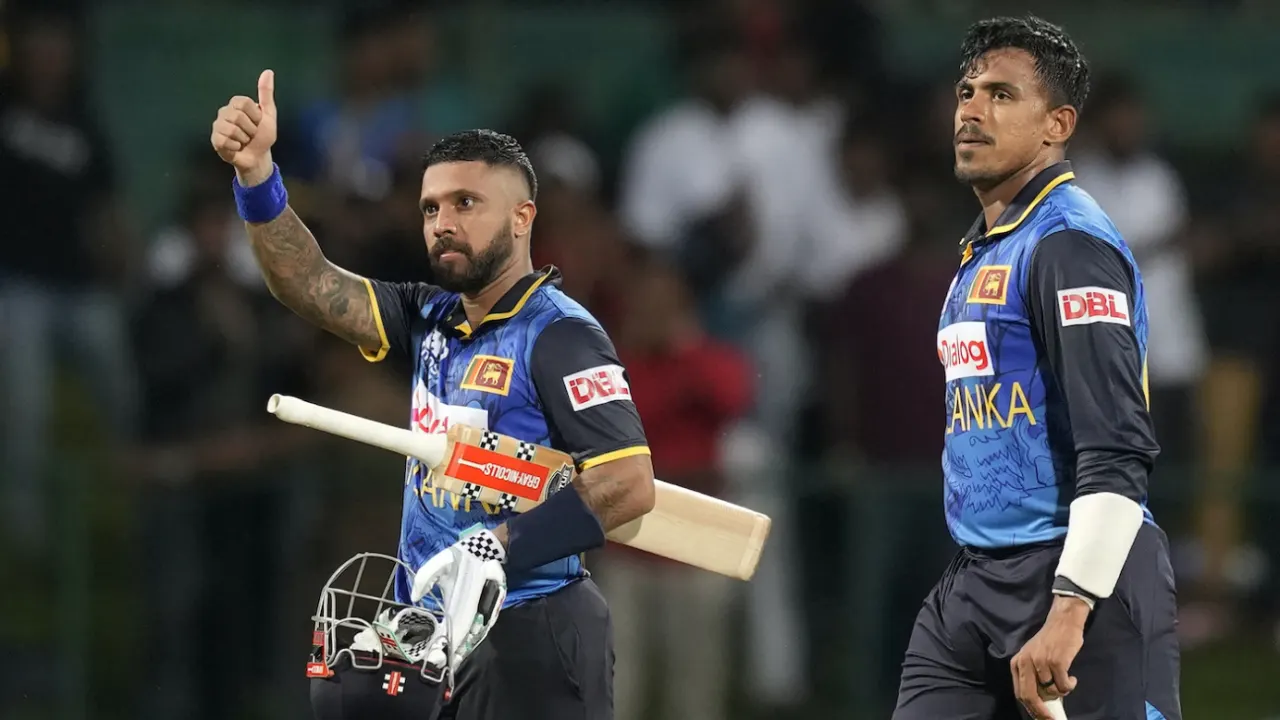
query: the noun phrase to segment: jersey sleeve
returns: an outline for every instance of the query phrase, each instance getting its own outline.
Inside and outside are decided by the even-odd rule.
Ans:
[[[553,445],[573,456],[583,470],[607,462],[629,456],[650,453],[639,414],[632,400],[628,377],[608,336],[595,324],[576,318],[564,318],[547,325],[535,340],[530,359],[531,376],[549,426]]]
[[[1045,390],[1063,409],[1077,456],[1076,473],[1077,496],[1109,491],[1139,502],[1145,499],[1149,472],[1159,450],[1149,412],[1145,381],[1145,359],[1133,326],[1136,279],[1128,264],[1118,250],[1091,235],[1066,229],[1043,238],[1037,246],[1028,270],[1027,294],[1032,330],[1042,346],[1053,384]]]
[[[392,351],[402,356],[412,354],[413,323],[421,317],[421,310],[439,290],[435,287],[424,283],[394,283],[365,279],[373,309],[373,313],[380,340],[380,348],[359,348],[363,357],[370,362],[381,362]]]

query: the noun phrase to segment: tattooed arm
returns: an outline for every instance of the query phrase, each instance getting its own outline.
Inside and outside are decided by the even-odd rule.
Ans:
[[[292,209],[288,207],[280,216],[269,222],[259,224],[245,223],[253,250],[270,291],[280,302],[311,323],[363,348],[377,348],[382,344],[368,284],[364,279],[337,266],[326,259],[312,234]]]
[[[283,213],[268,222],[246,224],[252,247],[271,293],[285,305],[310,322],[362,348],[380,348],[378,358],[385,354],[386,337],[382,332],[372,285],[363,279],[332,264],[324,256],[315,239],[291,208],[286,207]],[[234,167],[241,187],[249,188],[265,184],[275,173],[271,153],[278,131],[278,113],[274,97],[274,72],[266,69],[258,78],[258,100],[243,96],[234,96],[218,112],[211,131],[211,145],[223,160]]]

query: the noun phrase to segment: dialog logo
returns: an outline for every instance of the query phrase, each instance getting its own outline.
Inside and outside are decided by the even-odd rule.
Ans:
[[[985,322],[961,322],[947,326],[938,332],[938,357],[945,370],[947,381],[969,377],[994,376],[994,363],[990,354],[987,339]]]

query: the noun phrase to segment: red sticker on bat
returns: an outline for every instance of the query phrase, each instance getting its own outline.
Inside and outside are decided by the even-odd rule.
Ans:
[[[533,501],[540,501],[551,470],[537,464],[475,446],[460,443],[455,446],[445,474],[456,479]]]

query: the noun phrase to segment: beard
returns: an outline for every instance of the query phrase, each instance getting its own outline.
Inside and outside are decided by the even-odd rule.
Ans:
[[[1017,169],[1009,170],[996,168],[966,167],[957,162],[954,168],[955,177],[960,183],[979,191],[985,191],[996,187],[1017,173]]]
[[[492,283],[513,253],[514,239],[511,224],[508,220],[482,252],[475,254],[470,247],[449,236],[440,239],[429,256],[435,283],[446,291],[470,295],[478,293]],[[446,252],[458,253],[466,259],[465,263],[443,264],[439,258]]]

